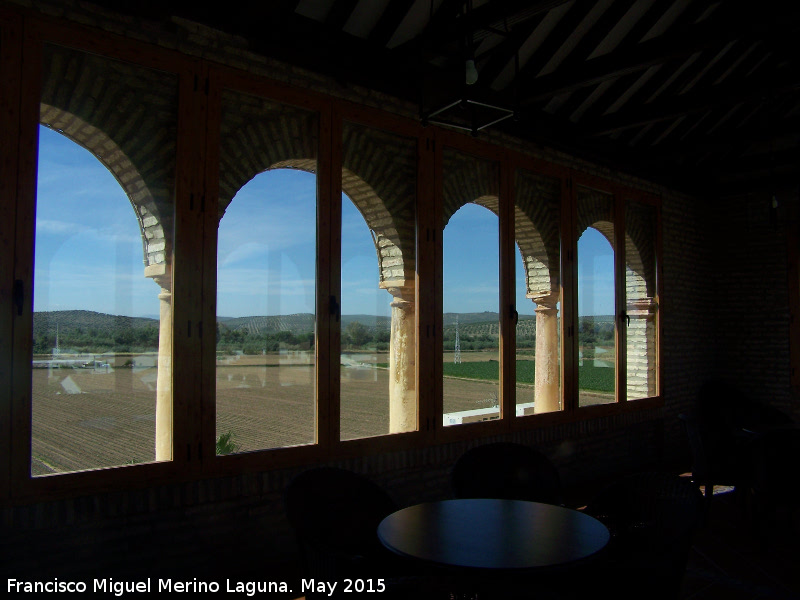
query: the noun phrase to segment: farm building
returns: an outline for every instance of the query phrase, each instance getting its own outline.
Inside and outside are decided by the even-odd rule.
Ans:
[[[17,580],[171,577],[233,578],[259,572],[270,580],[297,571],[296,545],[282,503],[288,481],[311,466],[333,465],[367,475],[404,506],[449,496],[452,464],[470,447],[493,440],[534,445],[548,456],[572,490],[642,469],[690,470],[691,451],[678,414],[691,412],[705,382],[724,381],[748,398],[800,420],[800,277],[798,273],[798,67],[793,45],[800,13],[782,3],[743,4],[697,0],[514,1],[484,0],[284,0],[260,3],[117,2],[110,0],[4,0],[0,2],[0,199],[2,206],[0,357],[0,483],[3,572]]]

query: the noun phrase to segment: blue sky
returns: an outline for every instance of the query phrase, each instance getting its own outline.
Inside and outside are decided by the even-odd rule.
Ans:
[[[143,247],[138,223],[127,196],[111,173],[89,152],[56,132],[40,127],[35,256],[34,311],[83,309],[113,314],[158,316],[160,288],[151,280],[144,277]]]
[[[136,316],[157,316],[159,286],[144,276],[143,250],[139,226],[127,196],[108,170],[86,150],[50,129],[40,128],[34,307],[36,311],[80,309]],[[280,170],[259,175],[239,191],[224,216],[219,231],[218,286],[218,314],[225,316],[269,315],[314,312],[315,282],[315,177],[302,171]],[[498,221],[494,214],[482,207],[468,203],[452,217],[444,233],[444,312],[498,311]],[[390,314],[391,295],[378,288],[377,256],[370,231],[354,205],[343,196],[342,314]],[[612,254],[609,244],[591,229],[579,241],[580,314],[612,314],[613,308]],[[533,314],[534,304],[524,297],[520,259],[517,252],[517,310],[522,314]]]

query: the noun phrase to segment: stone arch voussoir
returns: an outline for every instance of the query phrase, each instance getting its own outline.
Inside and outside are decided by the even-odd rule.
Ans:
[[[649,215],[645,215],[635,210],[627,210],[625,226],[626,250],[625,256],[626,268],[626,296],[629,300],[643,300],[647,298],[652,298],[656,295],[655,250],[655,243],[653,227],[653,222],[648,219]]]

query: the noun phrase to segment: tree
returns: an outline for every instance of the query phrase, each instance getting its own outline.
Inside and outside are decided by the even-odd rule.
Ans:
[[[366,327],[361,323],[357,321],[353,321],[346,326],[346,334],[353,346],[358,347],[363,346],[371,337]]]

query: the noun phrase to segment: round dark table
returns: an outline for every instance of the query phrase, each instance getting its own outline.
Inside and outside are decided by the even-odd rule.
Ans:
[[[533,570],[563,567],[588,559],[603,549],[610,539],[609,530],[597,519],[577,511],[559,506],[525,501],[490,499],[459,499],[419,504],[398,511],[386,517],[378,526],[378,537],[384,546],[397,554],[435,566],[486,572],[494,571]]]

